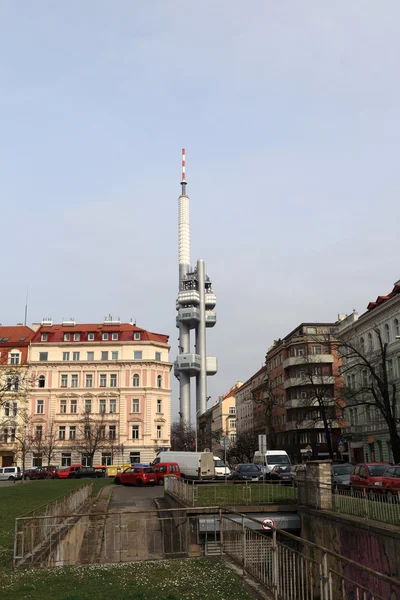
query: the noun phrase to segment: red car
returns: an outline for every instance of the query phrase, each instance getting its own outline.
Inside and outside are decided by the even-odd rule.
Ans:
[[[390,465],[388,463],[378,462],[366,463],[357,464],[350,476],[350,483],[352,490],[367,493],[372,498],[382,490],[382,482],[384,473]]]
[[[159,485],[164,485],[164,478],[167,476],[174,476],[179,478],[181,477],[179,465],[174,462],[168,462],[162,463],[160,462],[152,468],[156,478],[156,483]]]
[[[123,473],[119,473],[114,479],[115,484],[129,485],[133,485],[142,486],[146,484],[155,485],[156,481],[156,476],[152,468],[148,467],[144,467],[132,466],[124,471]]]
[[[81,464],[74,464],[69,466],[58,470],[57,475],[57,477],[61,479],[66,478],[72,478],[72,473],[74,473],[83,467],[82,466]]]
[[[31,470],[26,472],[24,477],[26,481],[27,480],[48,479],[55,478],[57,473],[57,467],[53,466],[48,467],[38,467],[37,469]]]
[[[382,489],[387,495],[389,499],[393,499],[395,496],[400,500],[400,465],[394,465],[387,468],[384,474],[382,481]]]

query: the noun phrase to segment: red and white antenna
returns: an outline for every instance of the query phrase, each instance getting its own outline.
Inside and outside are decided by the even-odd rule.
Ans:
[[[185,148],[182,148],[182,183],[186,183],[186,153]]]

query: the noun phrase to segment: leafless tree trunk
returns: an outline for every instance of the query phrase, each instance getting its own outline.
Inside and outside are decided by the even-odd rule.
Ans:
[[[94,455],[99,450],[104,450],[107,446],[107,442],[105,428],[106,424],[105,419],[105,414],[94,415],[85,411],[82,415],[78,425],[77,431],[76,448],[83,454],[87,456],[89,462],[89,466],[93,466]]]
[[[191,425],[184,423],[176,422],[171,425],[171,450],[176,451],[193,451],[195,447],[196,439],[196,432]]]

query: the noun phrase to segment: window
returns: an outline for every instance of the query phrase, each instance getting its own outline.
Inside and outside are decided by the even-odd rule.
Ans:
[[[64,341],[70,341],[71,337],[70,339],[70,333],[65,333],[64,336]]]
[[[385,342],[388,343],[390,342],[390,330],[389,325],[390,324],[386,323],[384,328],[385,336]]]
[[[132,439],[139,439],[139,426],[137,425],[133,425],[132,428]]]
[[[100,413],[105,413],[106,411],[106,401],[105,399],[101,399],[99,404],[100,408]]]
[[[307,334],[309,334],[313,335],[317,334],[317,328],[315,327],[307,327]]]
[[[4,410],[5,416],[9,417],[10,415],[10,403],[8,402],[7,401],[4,405]]]
[[[109,337],[108,333],[104,332],[102,335],[102,339],[105,341],[107,341]]]
[[[80,352],[73,352],[73,361],[79,361],[80,359]]]
[[[368,333],[368,350],[371,351],[373,350],[373,338],[371,333]]]
[[[308,433],[300,433],[300,437],[299,435],[300,440],[300,444],[306,444],[310,442],[310,437]]]
[[[109,439],[111,440],[115,440],[116,438],[116,427],[115,425],[111,425],[110,427],[109,425]]]
[[[234,432],[230,433],[229,438],[231,442],[235,442],[236,440],[236,434],[237,433]]]
[[[59,426],[59,440],[65,440],[66,431],[66,427],[64,426]]]
[[[15,438],[16,430],[17,429],[13,428],[11,430],[11,441],[12,443],[15,442]]]
[[[360,350],[363,354],[365,350],[365,342],[364,337],[361,337],[360,340]]]
[[[110,413],[116,413],[116,399],[110,399]]]
[[[303,347],[298,347],[300,348],[295,348],[295,356],[304,356],[305,352]]]
[[[18,407],[17,402],[13,402],[13,416],[16,417],[18,412]]]
[[[101,439],[105,439],[106,435],[106,428],[105,426],[101,426],[99,430],[99,438]]]
[[[132,402],[132,413],[139,413],[139,399],[133,399]]]
[[[106,387],[107,375],[105,374],[101,374],[100,377],[100,387]]]
[[[316,439],[317,443],[324,443],[326,441],[325,436],[323,432],[317,432],[317,434]]]
[[[60,403],[60,413],[65,414],[67,411],[67,401],[65,400],[61,400]]]
[[[91,433],[90,426],[86,425],[84,428],[84,439],[89,440],[90,438]]]
[[[71,374],[71,387],[73,388],[77,388],[78,386],[78,376],[77,374],[73,374],[72,376]]]
[[[157,361],[161,361],[161,352],[155,352],[155,360]]]
[[[140,383],[140,379],[138,374],[134,374],[133,377],[133,387],[139,387]]]
[[[76,438],[76,426],[70,426],[69,429],[69,439],[71,440],[75,440]]]
[[[118,359],[118,351],[114,351],[111,353],[112,359],[113,361],[117,361]]]
[[[44,375],[40,375],[38,379],[38,387],[40,388],[44,388],[45,386],[45,377]]]
[[[86,454],[82,454],[81,461],[83,467],[87,467],[91,466],[90,463],[90,456]]]
[[[17,353],[10,353],[10,364],[14,365],[18,365],[20,361],[20,354],[19,352]]]
[[[41,467],[42,465],[42,454],[38,453],[34,453],[33,456],[33,461],[32,466],[35,467]]]
[[[229,414],[231,415],[235,415],[236,413],[236,408],[235,406],[231,406],[230,408],[229,406]]]
[[[91,399],[85,399],[85,412],[90,414],[92,406],[92,402]]]
[[[80,333],[74,333],[74,341],[80,341]]]
[[[62,359],[64,361],[69,361],[70,359],[70,353],[68,352],[63,352]]]
[[[118,340],[118,334],[117,332],[113,332],[112,335],[112,340]]]
[[[94,341],[94,333],[89,333],[88,336],[88,341]]]
[[[7,444],[8,442],[8,428],[4,428],[3,433],[3,442]]]
[[[393,360],[391,359],[387,361],[387,366],[388,376],[389,380],[392,380],[394,375],[394,373]]]
[[[105,466],[111,465],[112,463],[112,458],[111,453],[102,453],[101,457],[101,464]]]
[[[157,413],[162,413],[162,401],[163,400],[159,399],[157,401]]]
[[[232,419],[230,420],[229,421],[229,428],[235,428],[236,426],[236,420]]]
[[[142,351],[134,351],[134,360],[142,360],[142,353],[143,355]]]
[[[63,374],[62,376],[61,374],[61,387],[67,387],[68,385],[68,376],[67,374]]]
[[[158,388],[162,388],[162,377],[163,376],[159,375],[157,377],[157,386]]]
[[[115,374],[110,374],[110,387],[117,387],[117,375]]]
[[[41,341],[46,342],[48,339],[48,334],[46,333],[42,333],[41,336]]]
[[[394,329],[395,337],[396,337],[400,336],[400,332],[399,321],[396,317],[394,320]]]
[[[61,466],[64,467],[71,466],[71,453],[62,453],[61,456]]]
[[[93,375],[91,374],[86,374],[86,387],[88,388],[92,388],[93,386]]]
[[[140,452],[131,452],[130,455],[130,463],[133,464],[140,464]]]
[[[108,351],[102,351],[101,354],[101,360],[103,361],[107,361],[108,359]]]
[[[368,383],[368,377],[367,370],[364,369],[362,372],[362,378],[363,386],[366,387],[367,387]]]
[[[78,413],[77,412],[77,400],[73,399],[70,404],[70,412],[74,414]]]
[[[89,361],[93,361],[94,359],[94,352],[92,351],[88,352],[87,353],[87,360]]]
[[[157,439],[161,439],[162,435],[162,427],[161,425],[157,425]]]
[[[48,359],[48,353],[46,352],[40,352],[39,355],[39,361],[47,361]],[[16,364],[18,364],[17,362]]]
[[[41,440],[42,438],[43,430],[43,426],[41,425],[37,425],[35,428],[35,439],[37,440]]]
[[[37,400],[36,413],[39,414],[43,414],[44,412],[44,400]]]
[[[141,339],[141,335],[140,332],[135,332],[134,335],[134,340],[138,341],[139,340]]]

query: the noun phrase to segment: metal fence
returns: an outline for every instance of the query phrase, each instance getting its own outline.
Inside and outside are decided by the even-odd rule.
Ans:
[[[75,520],[69,516],[65,518],[65,515],[71,515],[77,513],[82,506],[88,501],[92,494],[92,484],[90,483],[73,490],[55,499],[51,502],[36,509],[16,519],[15,524],[14,551],[14,567],[21,561],[38,554],[41,549],[53,544],[54,535],[57,530],[60,534]]]
[[[244,524],[244,518],[250,519],[249,515],[242,515],[243,520],[240,524],[229,515],[223,513],[221,521],[221,543],[222,551],[242,567],[244,572],[249,574],[264,586],[275,600],[384,600],[400,598],[400,581],[385,576],[314,544],[285,532],[274,530],[269,533],[264,533],[247,528]]]
[[[293,486],[275,484],[263,482],[248,483],[244,482],[235,484],[229,481],[229,484],[219,483],[205,483],[187,482],[181,479],[171,478],[165,479],[165,490],[173,494],[187,505],[200,507],[215,506],[239,506],[260,505],[286,502],[291,503],[297,501],[297,488]]]
[[[389,493],[382,491],[377,494],[375,489],[372,495],[372,490],[358,491],[347,489],[338,489],[332,496],[332,509],[337,512],[372,520],[379,521],[387,524],[400,525],[400,498],[398,494],[398,490],[394,490]]]

